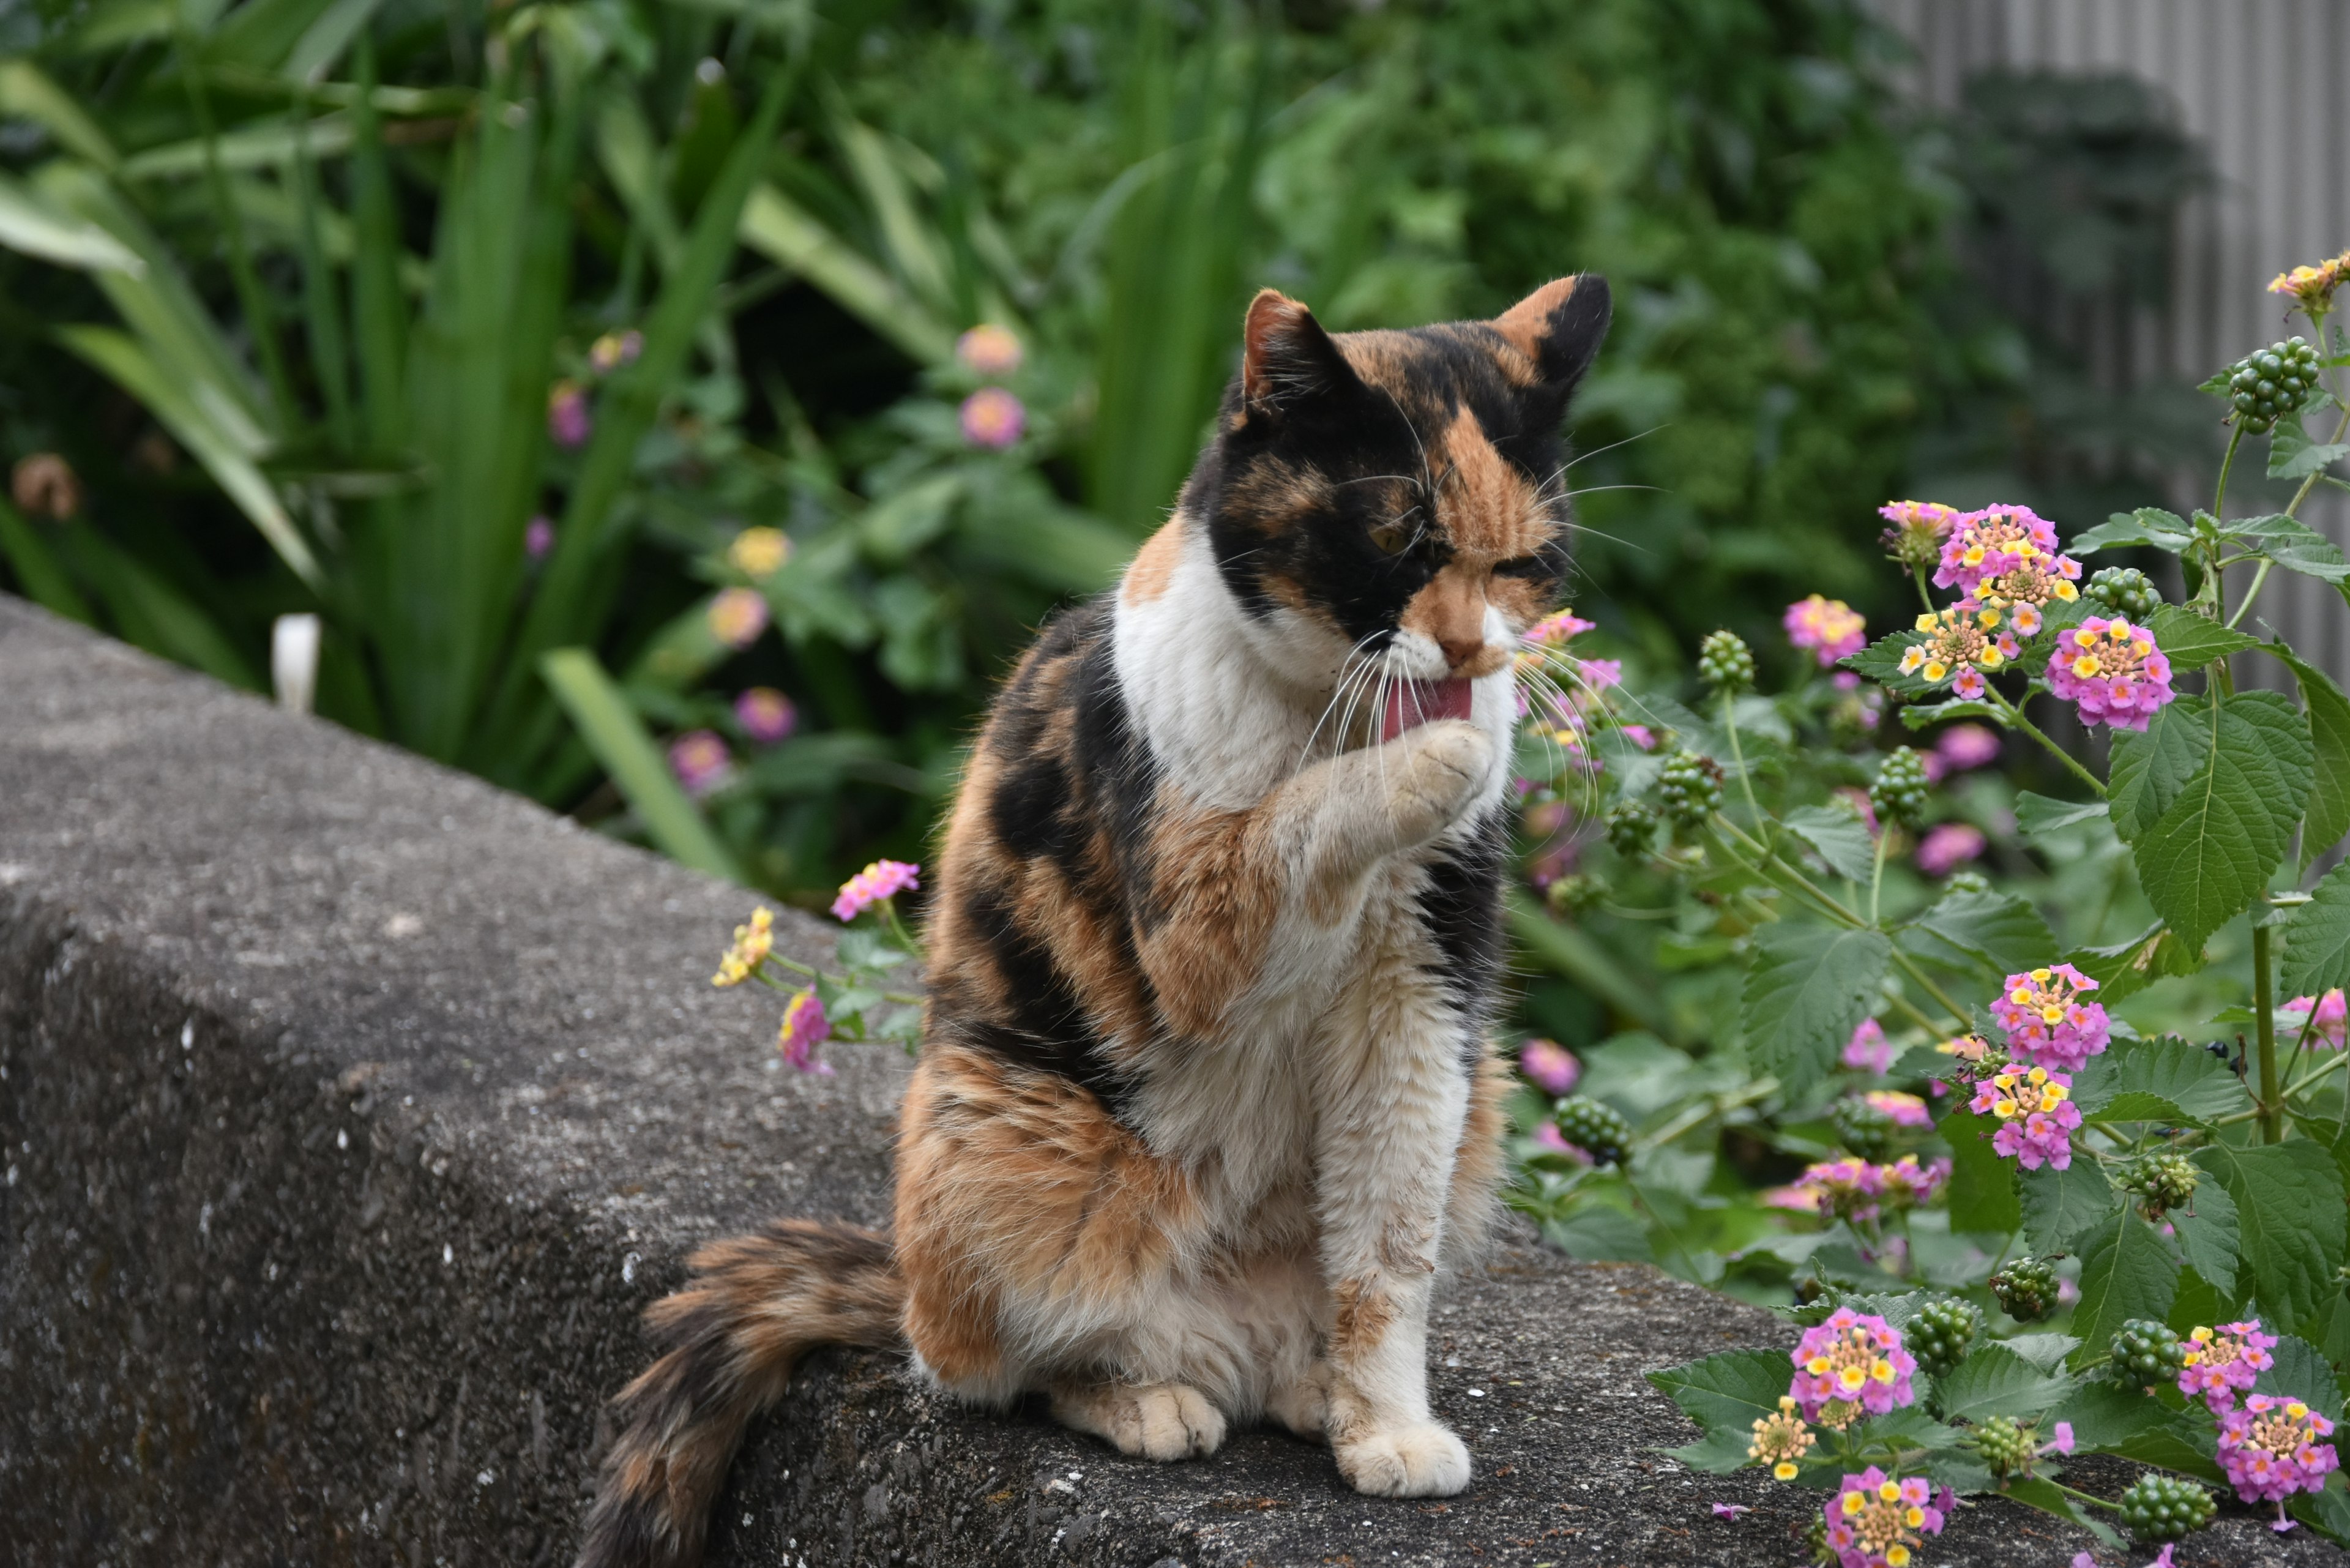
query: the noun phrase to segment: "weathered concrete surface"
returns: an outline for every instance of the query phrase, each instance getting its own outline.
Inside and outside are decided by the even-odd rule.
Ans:
[[[705,983],[743,895],[588,834],[477,783],[239,696],[0,599],[0,1563],[551,1563],[567,1559],[588,1485],[600,1403],[643,1359],[634,1318],[698,1240],[779,1211],[878,1221],[886,1211],[888,1122],[903,1061],[845,1048],[837,1079],[767,1072],[774,999]],[[712,1562],[729,1564],[960,1564],[1789,1563],[1807,1495],[1754,1479],[1692,1477],[1649,1450],[1693,1434],[1639,1373],[1731,1345],[1790,1340],[1773,1319],[1647,1271],[1515,1251],[1455,1295],[1440,1322],[1436,1404],[1472,1441],[1479,1481],[1450,1504],[1372,1502],[1344,1490],[1324,1450],[1251,1433],[1206,1463],[1164,1469],[1126,1461],[1030,1414],[1008,1420],[951,1409],[910,1386],[889,1357],[823,1355],[746,1449],[721,1512]],[[1966,1510],[1929,1563],[2064,1565],[2085,1541],[1999,1503]],[[2181,1563],[2341,1563],[2341,1554],[2236,1518]],[[786,940],[806,953],[825,940],[813,922],[786,922]],[[1758,1505],[1735,1523],[1711,1516],[1713,1500]]]

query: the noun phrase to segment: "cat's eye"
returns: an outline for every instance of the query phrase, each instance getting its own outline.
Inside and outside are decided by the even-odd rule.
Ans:
[[[1391,556],[1399,554],[1405,549],[1410,541],[1409,532],[1401,522],[1391,522],[1373,527],[1369,532],[1371,542],[1384,554]]]

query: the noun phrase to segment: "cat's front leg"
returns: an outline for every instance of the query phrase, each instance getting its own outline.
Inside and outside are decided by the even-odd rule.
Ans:
[[[1467,722],[1448,720],[1423,724],[1386,743],[1342,753],[1303,772],[1274,795],[1270,815],[1284,857],[1290,862],[1297,885],[1311,897],[1351,884],[1384,857],[1430,843],[1473,808],[1491,781],[1496,747],[1488,733]]]
[[[1467,1487],[1471,1466],[1464,1444],[1430,1415],[1426,1394],[1427,1325],[1444,1212],[1469,1098],[1459,1020],[1428,989],[1416,966],[1399,961],[1391,972],[1368,978],[1331,1040],[1322,1094],[1315,1163],[1323,1267],[1331,1293],[1327,1432],[1342,1473],[1360,1491],[1385,1496],[1448,1496]]]

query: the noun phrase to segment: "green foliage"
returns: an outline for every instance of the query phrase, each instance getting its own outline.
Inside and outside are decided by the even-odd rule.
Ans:
[[[2122,1519],[2134,1538],[2148,1544],[2177,1541],[2210,1523],[2217,1510],[2211,1492],[2189,1480],[2154,1472],[2142,1475],[2125,1490],[2118,1500]]]

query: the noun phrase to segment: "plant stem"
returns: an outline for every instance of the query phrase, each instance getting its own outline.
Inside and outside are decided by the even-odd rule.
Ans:
[[[881,909],[886,925],[904,950],[918,961],[924,960],[926,956],[920,945],[905,925],[892,898],[882,900]]]
[[[1932,599],[1925,566],[1921,563],[1915,563],[1912,568],[1913,580],[1918,592],[1923,607],[1929,613],[1933,613],[1936,608]]]
[[[1937,1003],[1944,1008],[1954,1023],[1957,1032],[1963,1033],[1971,1029],[1971,1020],[1968,1012],[1952,999],[1935,982],[1929,978],[1914,961],[1897,947],[1891,952],[1894,963],[1924,990]]]
[[[303,421],[282,356],[269,302],[252,265],[243,217],[233,198],[219,158],[216,129],[192,36],[183,22],[174,36],[185,88],[202,141],[206,186],[222,230],[230,275],[279,419],[281,438],[296,434]],[[296,134],[307,137],[307,128],[298,128]]]
[[[1890,833],[1889,825],[1877,834],[1869,899],[1869,924],[1873,927],[1877,924],[1879,918],[1881,885]]]
[[[2244,431],[2242,421],[2239,421],[2232,425],[2230,437],[2218,478],[2211,512],[2215,519],[2222,517],[2225,494],[2232,464]]]
[[[2266,924],[2256,922],[2252,929],[2256,1023],[2256,1047],[2261,1086],[2259,1096],[2262,1141],[2273,1144],[2281,1139],[2282,1102],[2276,1059],[2270,929]]]
[[[1750,777],[1742,758],[1742,753],[1733,709],[1734,694],[1725,689],[1721,696],[1722,722],[1735,764],[1738,768],[1741,789],[1750,811],[1750,815],[1759,830],[1763,818],[1752,789]]]
[[[2262,558],[2257,566],[2254,578],[2247,590],[2245,597],[2233,614],[2226,620],[2225,625],[2231,629],[2237,627],[2260,594],[2273,566],[2273,560]]]
[[[1987,691],[2012,723],[2039,743],[2101,798],[2107,794],[2106,785],[2076,759],[2056,743],[2025,716],[2020,705],[2012,702],[1995,688],[1987,686]]]
[[[1708,1119],[1765,1098],[1778,1092],[1781,1083],[1773,1076],[1765,1076],[1752,1081],[1735,1091],[1708,1096],[1702,1103],[1687,1109],[1651,1133],[1635,1138],[1633,1149],[1664,1147]]]

